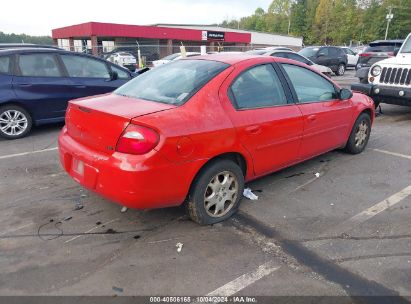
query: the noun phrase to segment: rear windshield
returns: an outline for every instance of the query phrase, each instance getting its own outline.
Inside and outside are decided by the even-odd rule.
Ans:
[[[180,56],[180,53],[174,53],[176,54],[172,54],[165,57],[160,60],[173,60],[179,56]]]
[[[178,60],[166,65],[163,65],[147,72],[137,77],[116,90],[113,94],[135,98],[159,102],[168,104],[179,105],[185,102],[199,90],[204,85],[218,74],[230,65],[221,62],[205,60]]]
[[[301,55],[302,55],[306,57],[312,57],[316,55],[319,50],[319,48],[305,48],[301,50],[297,53]]]
[[[394,52],[394,50],[399,49],[401,45],[398,45],[393,44],[389,45],[371,45],[367,47],[364,51],[365,52]]]
[[[268,52],[267,50],[253,50],[245,52],[248,54],[255,55],[262,55]]]

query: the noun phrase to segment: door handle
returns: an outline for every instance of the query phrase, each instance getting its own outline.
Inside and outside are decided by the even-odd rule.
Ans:
[[[313,122],[314,121],[318,118],[317,117],[316,115],[309,115],[307,118],[308,120]]]
[[[253,134],[257,134],[261,132],[261,127],[257,125],[253,125],[255,126],[250,126],[246,128],[246,131],[249,133]]]
[[[26,83],[19,83],[18,86],[23,87],[28,87],[32,86],[32,84]]]
[[[86,88],[86,86],[84,85],[75,85],[76,88]]]

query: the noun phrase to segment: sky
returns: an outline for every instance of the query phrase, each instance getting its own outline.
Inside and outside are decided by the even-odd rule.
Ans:
[[[262,7],[266,11],[272,0],[149,0],[113,0],[109,1],[83,0],[6,0],[1,4],[0,31],[7,33],[23,33],[31,35],[51,35],[51,29],[92,21],[101,22],[144,25],[158,23],[201,24],[221,23],[225,19],[235,19],[252,14],[257,7]]]

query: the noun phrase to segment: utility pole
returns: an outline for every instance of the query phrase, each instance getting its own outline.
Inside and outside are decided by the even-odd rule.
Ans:
[[[291,21],[291,16],[289,16],[288,29],[288,35],[290,35],[290,31]]]
[[[394,15],[392,13],[392,6],[388,6],[389,12],[386,17],[387,21],[387,24],[385,36],[385,40],[387,40],[388,33],[389,27],[389,25],[391,21],[392,20]]]

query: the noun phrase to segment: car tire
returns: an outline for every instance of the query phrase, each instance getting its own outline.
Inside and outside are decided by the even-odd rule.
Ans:
[[[339,76],[343,76],[345,73],[346,68],[345,64],[342,63],[338,65],[338,67],[336,71],[336,75]]]
[[[224,159],[217,159],[204,167],[199,173],[193,182],[186,204],[186,209],[191,219],[201,225],[211,225],[223,221],[227,219],[237,212],[243,192],[244,186],[244,176],[240,167],[232,161]]]
[[[370,136],[371,130],[371,120],[369,115],[363,112],[357,119],[353,127],[345,148],[346,152],[353,154],[358,154],[362,152],[365,148],[368,142]]]
[[[8,105],[0,107],[0,137],[11,140],[26,137],[31,130],[32,126],[32,119],[30,114],[23,108],[19,106],[13,105]]]

